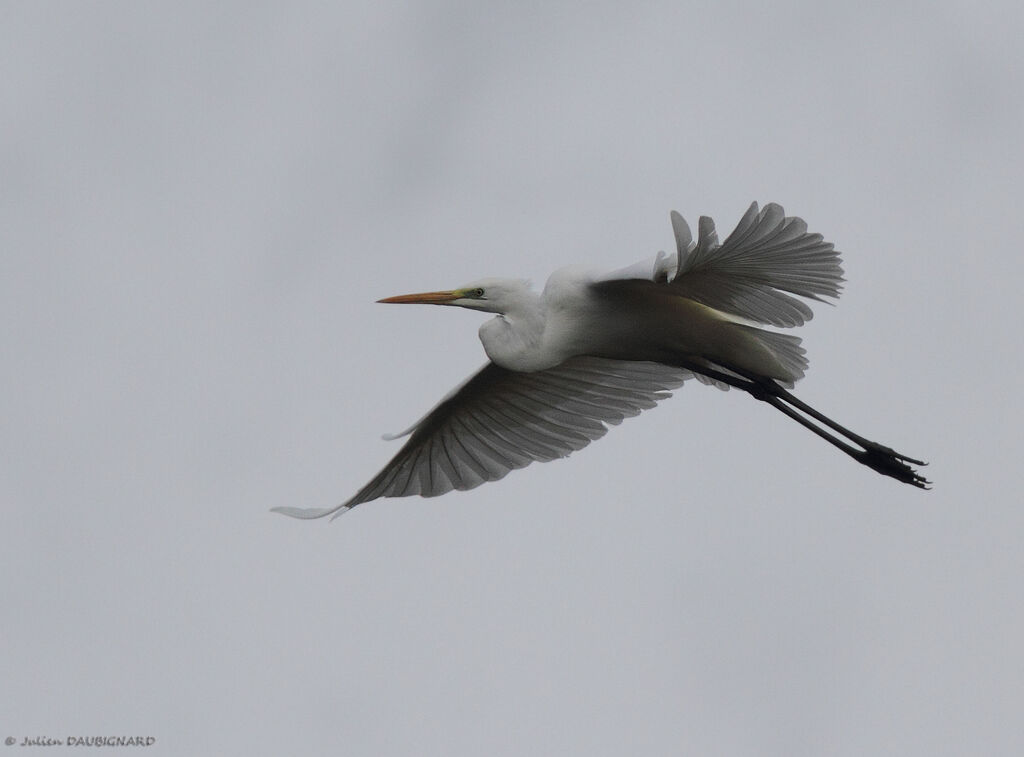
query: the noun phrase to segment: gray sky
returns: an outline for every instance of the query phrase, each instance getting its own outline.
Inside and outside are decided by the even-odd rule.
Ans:
[[[347,2],[338,6],[6,3],[0,34],[0,162],[0,487],[1,737],[154,735],[156,754],[508,755],[521,754],[999,755],[1024,751],[1023,514],[1016,468],[1020,451],[1020,303],[1024,13],[1019,3],[847,4],[684,3],[392,4]],[[812,363],[798,395],[863,434],[930,461],[928,494],[868,472],[760,402],[694,384],[570,459],[530,468],[465,494],[371,502],[335,522],[300,523],[267,512],[276,505],[323,507],[350,497],[398,448],[379,434],[402,429],[483,362],[476,313],[376,306],[379,296],[456,286],[489,274],[543,278],[572,261],[613,269],[671,247],[670,208],[730,230],[752,200],[779,202],[843,250],[848,286],[837,308],[820,305],[803,335]]]

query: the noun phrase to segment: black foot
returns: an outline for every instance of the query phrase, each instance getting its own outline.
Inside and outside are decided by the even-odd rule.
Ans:
[[[929,489],[931,482],[915,471],[908,463],[921,466],[928,465],[925,462],[910,458],[880,444],[869,442],[864,451],[854,454],[855,459],[882,474],[895,478],[900,481],[924,489]]]

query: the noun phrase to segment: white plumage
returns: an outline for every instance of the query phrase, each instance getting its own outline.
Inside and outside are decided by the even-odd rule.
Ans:
[[[807,363],[799,338],[760,327],[797,327],[813,316],[810,307],[798,297],[814,300],[839,296],[843,274],[838,253],[799,218],[787,217],[775,203],[760,210],[755,202],[721,245],[711,218],[700,217],[696,243],[685,220],[676,212],[670,214],[678,251],[604,275],[575,268],[556,270],[539,294],[521,280],[485,279],[455,290],[387,298],[381,302],[454,305],[498,314],[480,327],[479,336],[490,361],[406,432],[409,440],[375,478],[343,504],[323,509],[275,508],[277,512],[301,518],[319,518],[380,497],[436,496],[455,489],[470,489],[534,462],[564,457],[603,435],[610,426],[651,407],[690,377],[724,388],[735,387],[773,405],[861,463],[904,482],[926,489],[928,482],[907,465],[922,463],[850,432],[785,391],[803,376]],[[858,447],[826,431],[820,424],[837,432]]]

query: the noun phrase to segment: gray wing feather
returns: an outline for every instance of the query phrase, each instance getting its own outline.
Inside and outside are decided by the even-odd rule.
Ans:
[[[786,217],[782,207],[772,202],[759,211],[756,201],[748,209],[733,232],[719,245],[713,220],[701,216],[698,226],[698,242],[694,244],[685,220],[673,210],[671,218],[677,245],[677,269],[671,285],[681,295],[722,311],[760,323],[783,327],[799,326],[812,317],[812,310],[790,294],[820,301],[823,296],[838,297],[843,279],[840,255],[820,234],[807,233],[806,223],[798,217]]]
[[[620,361],[590,357],[575,357],[553,368],[529,373],[510,371],[490,362],[410,429],[410,438],[382,471],[348,501],[333,508],[309,509],[282,507],[273,510],[297,518],[315,518],[343,512],[359,504],[381,497],[438,496],[454,489],[467,490],[502,477],[535,461],[547,461],[567,456],[605,434],[610,426],[653,406],[694,374],[689,371],[653,363]]]

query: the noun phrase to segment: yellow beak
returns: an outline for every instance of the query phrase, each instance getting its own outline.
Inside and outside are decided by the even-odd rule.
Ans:
[[[384,298],[376,301],[380,303],[403,304],[447,304],[464,296],[463,290],[450,290],[448,291],[442,291],[401,295]]]

